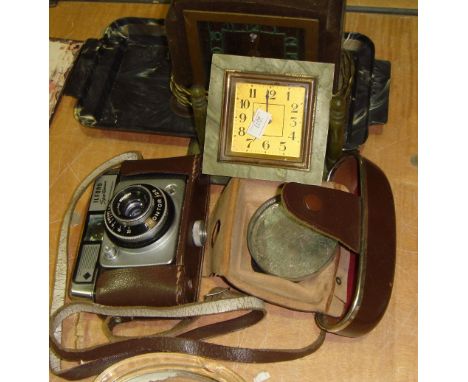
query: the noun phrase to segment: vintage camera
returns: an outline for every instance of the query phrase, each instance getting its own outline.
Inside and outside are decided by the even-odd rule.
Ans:
[[[142,295],[137,288],[145,289],[142,293],[152,296],[150,301],[140,300],[138,304],[151,304],[166,305],[158,301],[157,290],[151,291],[151,286],[159,284],[155,289],[164,289],[164,282],[160,283],[158,278],[166,277],[173,271],[186,276],[184,256],[187,244],[195,252],[203,245],[203,219],[190,218],[190,204],[187,186],[193,187],[194,181],[184,174],[171,174],[159,172],[129,175],[124,175],[116,169],[101,176],[95,181],[75,267],[70,287],[71,296],[91,299],[99,302],[100,295],[105,296],[103,302],[116,305],[129,303],[120,300],[119,293],[128,300],[132,300],[131,294]],[[187,289],[185,285],[177,285],[178,277],[168,278],[167,283],[174,281],[170,288],[177,295],[177,288]],[[192,229],[186,230],[181,225],[183,220],[184,225],[189,224]],[[186,215],[183,219],[183,210]],[[134,301],[139,301],[137,296]]]

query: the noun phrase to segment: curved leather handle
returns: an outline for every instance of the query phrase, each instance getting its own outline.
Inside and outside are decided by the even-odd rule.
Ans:
[[[336,334],[352,337],[360,336],[372,330],[378,323],[383,316],[390,300],[395,268],[396,238],[395,208],[391,187],[384,173],[376,165],[357,154],[353,154],[345,157],[337,163],[330,173],[329,180],[344,184],[355,194],[359,194],[361,202],[361,238],[360,251],[354,254],[356,259],[356,271],[354,275],[354,290],[347,312],[339,319],[323,314],[316,315],[317,324],[323,329]]]
[[[381,319],[388,305],[392,290],[395,266],[396,242],[396,231],[394,201],[390,185],[385,175],[376,165],[357,154],[351,154],[342,158],[330,171],[329,180],[344,185],[350,192],[346,192],[314,186],[291,183],[284,186],[282,194],[283,204],[293,216],[309,226],[325,235],[333,238],[352,251],[352,260],[355,266],[349,268],[355,271],[349,274],[348,281],[349,298],[347,312],[340,319],[320,313],[316,315],[317,324],[323,329],[336,334],[353,337],[362,335],[373,329]]]

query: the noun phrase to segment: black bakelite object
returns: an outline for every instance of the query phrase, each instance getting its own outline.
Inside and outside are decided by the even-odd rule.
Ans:
[[[352,98],[349,110],[348,121],[345,134],[345,150],[352,150],[356,149],[366,141],[368,136],[368,126],[378,124],[386,124],[388,117],[389,88],[391,73],[391,66],[389,61],[375,60],[375,50],[373,42],[367,36],[357,33],[351,32],[344,33],[345,45],[351,53],[354,62],[355,68],[354,80],[352,90]],[[345,43],[352,40],[351,45]]]
[[[65,88],[64,93],[77,98],[75,114],[80,123],[87,126],[105,128],[116,130],[145,132],[192,137],[195,136],[193,119],[180,117],[170,109],[171,93],[169,84],[171,72],[171,65],[164,28],[164,20],[158,19],[125,18],[117,20],[108,27],[102,40],[89,39],[85,42]]]

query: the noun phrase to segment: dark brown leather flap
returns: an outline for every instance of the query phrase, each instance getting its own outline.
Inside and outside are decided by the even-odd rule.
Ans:
[[[321,187],[317,186],[294,183],[288,183],[283,187],[282,194],[282,200],[283,204],[292,215],[309,226],[313,229],[325,235],[335,239],[348,248],[355,252],[359,252],[360,248],[361,217],[360,198],[352,194],[338,190]]]

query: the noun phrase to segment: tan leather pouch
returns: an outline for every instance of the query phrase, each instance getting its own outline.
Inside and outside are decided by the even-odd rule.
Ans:
[[[346,299],[346,282],[349,259],[349,252],[338,246],[333,259],[318,273],[304,280],[296,282],[254,270],[247,244],[247,231],[250,220],[258,208],[267,200],[279,194],[281,190],[281,183],[257,180],[232,178],[220,197],[216,207],[210,218],[208,230],[208,237],[205,247],[204,276],[213,275],[223,276],[229,283],[243,291],[272,303],[292,309],[303,311],[325,312],[333,316],[340,316],[343,312]]]

